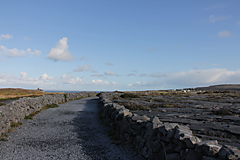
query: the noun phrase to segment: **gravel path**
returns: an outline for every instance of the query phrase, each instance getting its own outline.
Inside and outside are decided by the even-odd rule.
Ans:
[[[100,124],[97,114],[98,110],[97,103],[98,105],[98,98],[90,98],[71,101],[64,104],[60,104],[58,108],[54,108],[42,111],[33,118],[33,120],[24,120],[23,125],[15,129],[15,131],[9,134],[7,142],[0,142],[0,160],[20,160],[32,159],[37,160],[58,159],[73,160],[77,159],[84,160],[132,160],[139,159],[131,149],[127,148],[127,146],[117,145],[113,144],[107,135],[107,128]]]

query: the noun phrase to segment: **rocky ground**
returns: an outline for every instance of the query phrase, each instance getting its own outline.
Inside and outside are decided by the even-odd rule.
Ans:
[[[190,127],[194,134],[203,140],[217,140],[221,144],[226,144],[238,147],[240,150],[240,92],[236,91],[190,91],[181,90],[177,91],[161,91],[135,92],[117,93],[113,94],[112,99],[115,102],[123,105],[134,113],[136,113],[139,115],[145,115],[149,117],[156,116],[163,122],[170,122],[182,124]]]
[[[34,159],[32,160],[41,159],[63,159],[102,160],[127,160],[140,159],[129,147],[121,144],[116,144],[114,140],[111,140],[111,136],[108,136],[108,129],[101,124],[97,114],[98,112],[98,98],[87,98],[76,100],[61,104],[57,108],[53,108],[42,111],[35,116],[34,116],[33,120],[24,120],[23,123],[20,127],[15,128],[13,132],[9,133],[6,142],[0,141],[0,160],[17,160]]]

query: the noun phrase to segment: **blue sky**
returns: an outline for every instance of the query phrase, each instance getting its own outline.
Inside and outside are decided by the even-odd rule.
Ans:
[[[168,89],[203,86],[218,84],[240,83],[240,4],[239,0],[211,0],[193,1],[183,0],[159,1],[133,0],[129,1],[123,0],[93,0],[89,1],[85,0],[77,1],[71,0],[67,1],[59,0],[43,1],[21,0],[0,0],[0,87],[13,87],[34,89],[39,87],[45,90],[133,90]]]

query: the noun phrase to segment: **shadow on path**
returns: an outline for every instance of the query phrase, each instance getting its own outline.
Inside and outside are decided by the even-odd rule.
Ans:
[[[79,138],[78,143],[82,146],[85,153],[87,155],[93,159],[108,159],[107,154],[109,148],[106,146],[107,144],[108,139],[106,135],[107,133],[105,127],[100,124],[100,121],[97,114],[98,114],[98,98],[93,98],[95,99],[91,99],[87,100],[85,106],[83,110],[78,112],[77,116],[73,119],[74,132],[77,132]]]

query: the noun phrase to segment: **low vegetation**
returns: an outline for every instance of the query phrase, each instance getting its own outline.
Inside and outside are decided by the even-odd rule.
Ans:
[[[50,104],[45,106],[40,110],[40,111],[51,108],[53,108],[60,107],[56,104]]]
[[[40,111],[38,111],[28,115],[27,117],[26,115],[24,119],[28,119],[32,120],[35,115],[39,113],[39,112],[45,110],[46,109],[60,107],[56,104],[51,104],[47,105],[43,107],[42,106],[42,110],[41,108]]]
[[[51,94],[51,95],[54,94],[60,94],[58,93],[53,93],[47,92],[36,90],[32,90],[17,88],[0,88],[0,102],[11,100],[16,100],[23,97],[37,97],[42,95]]]
[[[9,137],[5,134],[2,134],[0,137],[0,141],[9,141],[5,138]]]
[[[150,110],[154,111],[154,110],[158,111],[158,108],[186,108],[200,104],[205,103],[207,104],[208,102],[213,103],[233,104],[235,105],[239,103],[240,92],[236,91],[194,91],[176,90],[178,91],[172,90],[167,90],[165,91],[134,91],[126,92],[122,93],[116,92],[118,94],[113,94],[111,98],[112,98],[113,102],[118,104],[123,105],[128,109],[133,111],[134,110],[138,111],[141,110]],[[236,111],[231,109],[222,108],[220,109],[211,111],[211,114],[220,115],[231,115],[240,114]],[[199,106],[196,108],[202,109],[205,107]]]
[[[146,106],[138,104],[134,102],[121,102],[118,104],[122,105],[126,106],[124,107],[132,111],[135,110],[149,110],[150,108]]]
[[[0,103],[0,106],[5,105],[7,104],[4,103]]]
[[[33,115],[34,116],[39,112],[36,112],[31,114],[27,116],[26,115],[24,119],[28,119],[32,120],[33,119]]]
[[[140,96],[136,94],[130,93],[125,93],[119,97],[124,98],[140,98]]]
[[[10,126],[12,127],[10,128],[15,128],[23,124],[21,123],[23,122],[11,122]]]

